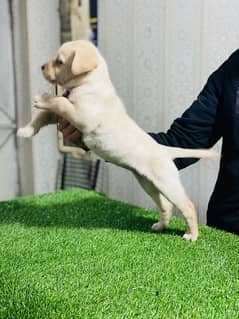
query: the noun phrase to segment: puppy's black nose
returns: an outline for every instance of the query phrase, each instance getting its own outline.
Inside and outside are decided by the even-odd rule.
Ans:
[[[45,64],[41,66],[41,69],[44,70],[45,68]]]

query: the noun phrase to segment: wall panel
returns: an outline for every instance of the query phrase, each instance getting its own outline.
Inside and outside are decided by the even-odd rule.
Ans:
[[[180,116],[185,109],[189,107],[200,91],[212,71],[220,65],[238,45],[239,41],[238,33],[239,23],[239,2],[235,0],[228,1],[224,0],[133,0],[129,1],[125,0],[112,1],[108,0],[100,0],[99,5],[99,45],[108,62],[112,79],[130,114],[146,131],[165,131],[176,117]],[[205,222],[205,214],[209,197],[215,183],[218,167],[218,160],[204,160],[186,169],[181,174],[184,185],[200,213],[200,222]],[[154,205],[139,187],[129,173],[109,164],[105,164],[103,174],[105,178],[102,190],[106,192],[111,197],[135,203],[142,206],[153,207]]]

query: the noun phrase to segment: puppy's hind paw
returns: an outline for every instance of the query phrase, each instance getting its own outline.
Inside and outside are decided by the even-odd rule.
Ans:
[[[186,233],[183,235],[183,239],[187,241],[196,241],[198,238],[198,234]]]
[[[164,230],[164,229],[168,227],[160,222],[156,222],[158,223],[153,224],[151,228],[153,232],[160,232]]]
[[[17,137],[24,138],[29,138],[33,136],[35,132],[34,133],[34,128],[31,126],[26,126],[22,128],[19,128],[17,132]]]

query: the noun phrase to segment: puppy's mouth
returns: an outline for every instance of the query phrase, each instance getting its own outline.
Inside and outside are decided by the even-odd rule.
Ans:
[[[57,83],[56,82],[56,80],[55,76],[52,75],[45,72],[44,71],[43,69],[42,73],[45,79],[49,82],[53,84]]]
[[[42,73],[45,79],[49,82],[53,84],[57,83],[56,82],[56,77],[54,73],[55,73],[53,68],[49,63],[47,64],[42,65],[41,69],[42,71]]]

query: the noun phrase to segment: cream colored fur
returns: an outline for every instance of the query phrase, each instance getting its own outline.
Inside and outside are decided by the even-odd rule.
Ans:
[[[106,160],[131,171],[144,189],[152,198],[158,206],[161,213],[160,220],[151,227],[155,231],[160,231],[168,226],[174,204],[179,209],[187,221],[188,229],[182,238],[189,240],[198,240],[198,226],[196,212],[194,206],[186,194],[180,181],[178,171],[173,161],[177,157],[210,157],[216,154],[211,150],[196,150],[168,147],[157,143],[130,118],[110,79],[107,66],[104,59],[98,50],[89,41],[75,41],[63,44],[57,53],[57,57],[42,67],[44,76],[48,81],[62,85],[66,89],[71,91],[68,98],[60,96],[51,96],[47,94],[37,95],[34,100],[35,107],[41,110],[35,115],[31,122],[24,127],[19,129],[17,133],[19,137],[30,137],[37,133],[41,127],[51,123],[56,123],[56,115],[64,118],[83,133],[83,142],[99,156]]]

